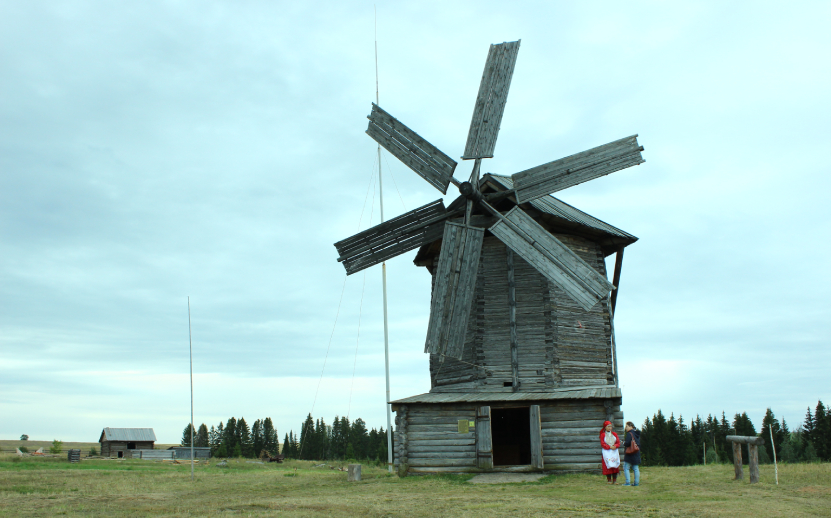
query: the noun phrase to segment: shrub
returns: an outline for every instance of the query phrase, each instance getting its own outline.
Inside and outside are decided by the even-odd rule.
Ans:
[[[89,451],[88,456],[97,456],[98,454],[97,450],[95,447],[91,447]]]
[[[22,453],[27,453],[29,452],[28,448],[24,446],[20,446],[19,449]]]
[[[60,454],[62,449],[62,441],[55,439],[54,439],[52,443],[52,445],[49,449],[50,453],[55,454]]]

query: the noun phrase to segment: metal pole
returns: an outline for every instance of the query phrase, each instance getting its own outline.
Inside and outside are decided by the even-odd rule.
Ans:
[[[194,427],[193,394],[193,379],[192,356],[192,344],[191,321],[191,316],[189,300],[189,295],[188,298],[188,308],[189,330],[190,367],[190,378],[191,412],[191,479],[194,480]]]
[[[775,475],[776,485],[778,485],[778,466],[775,449],[775,445],[772,430],[772,424],[769,424],[769,429],[771,441],[771,445],[773,453],[774,458],[775,470]]]
[[[393,472],[392,441],[391,421],[390,394],[389,357],[388,332],[387,290],[386,285],[386,266],[385,261],[382,264],[383,315],[384,330],[385,366],[386,388],[386,397],[385,401],[387,420],[388,469],[391,474]],[[379,183],[380,217],[382,224],[384,221],[382,174],[381,157],[381,147],[379,143],[377,149],[378,161]],[[374,7],[375,13],[375,60],[376,82],[376,105],[380,105],[379,98],[378,62],[377,43],[377,8]]]

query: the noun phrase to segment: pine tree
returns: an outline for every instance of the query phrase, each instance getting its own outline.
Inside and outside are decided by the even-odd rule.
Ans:
[[[831,446],[828,441],[831,441],[831,413],[828,413],[822,401],[818,401],[814,415],[815,427],[813,432],[812,443],[816,451],[816,455],[820,460],[825,461],[831,460]]]
[[[180,444],[182,446],[190,446],[191,444],[192,431],[192,427],[190,423],[188,423],[183,432],[183,435]]]
[[[304,460],[308,460],[312,458],[310,452],[308,451],[314,447],[314,421],[310,413],[302,424],[301,427],[299,442],[299,450],[297,458]]]
[[[198,429],[197,434],[195,440],[195,447],[210,447],[209,438],[209,434],[207,426],[203,422]]]
[[[221,421],[215,429],[212,426],[211,445],[211,451],[213,456],[219,456],[219,447],[223,444],[224,436],[224,426]],[[227,455],[227,449],[226,451],[226,457]]]
[[[252,458],[255,456],[253,446],[250,430],[243,416],[237,423],[237,434],[239,442],[241,456],[247,458]]]
[[[785,440],[785,434],[771,409],[772,408],[768,408],[762,422],[761,436],[766,439],[764,447],[768,458],[774,459],[774,446],[777,460],[782,454],[782,447]],[[770,443],[770,429],[772,428],[774,444],[772,447]]]
[[[272,418],[266,417],[262,424],[263,448],[265,449],[274,455],[278,455],[280,453],[279,442],[279,438],[276,430],[273,425]]]
[[[236,419],[232,417],[228,419],[228,420],[225,426],[223,437],[223,441],[229,454],[232,454],[234,450],[236,445],[238,444],[236,427],[237,423]]]
[[[813,441],[814,432],[815,428],[815,423],[814,416],[812,415],[810,407],[807,410],[805,421],[802,427],[803,429],[802,438],[804,447]]]
[[[281,453],[285,458],[295,458],[291,446],[292,444],[289,437],[289,434],[286,434],[283,443],[283,447]]]
[[[260,457],[261,453],[264,448],[264,444],[262,426],[262,420],[257,418],[251,428],[252,451],[254,452],[254,457]]]

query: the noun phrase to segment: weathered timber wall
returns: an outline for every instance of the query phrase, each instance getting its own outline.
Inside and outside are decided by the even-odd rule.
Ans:
[[[101,441],[101,457],[117,457],[119,451],[121,451],[125,457],[127,456],[128,446],[128,442],[116,441]],[[134,443],[135,445],[135,449],[154,449],[154,442],[150,441],[139,441]]]
[[[470,427],[467,433],[459,433],[459,420],[476,421],[476,407],[483,406],[495,408],[540,406],[540,415],[543,452],[543,471],[579,472],[593,472],[601,469],[601,451],[599,435],[603,423],[611,413],[617,433],[622,437],[624,420],[618,400],[567,400],[518,402],[441,404],[410,404],[399,407],[397,412],[395,442],[395,462],[400,476],[413,473],[462,472],[485,472],[477,466],[476,427]],[[529,466],[494,467],[493,471],[537,471],[541,469]]]
[[[501,392],[545,390],[549,388],[614,384],[611,351],[611,327],[607,300],[602,301],[589,311],[585,310],[516,254],[513,258],[515,284],[519,388],[514,387],[511,358],[510,318],[507,247],[495,237],[486,237],[483,244],[475,297],[468,323],[462,361],[431,354],[430,363],[432,392],[461,391],[490,391]],[[601,274],[606,275],[605,263],[600,245],[581,237],[555,234],[566,245]]]

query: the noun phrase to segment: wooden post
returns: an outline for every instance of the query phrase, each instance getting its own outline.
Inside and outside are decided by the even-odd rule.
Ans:
[[[742,452],[741,443],[734,442],[732,443],[733,453],[734,467],[735,475],[734,480],[743,480],[742,456]]]
[[[361,481],[361,464],[348,464],[348,481],[352,482],[353,481]]]
[[[616,302],[619,291],[619,287],[622,264],[623,255],[624,251],[624,247],[621,247],[617,250],[616,255],[615,264],[612,284],[613,284],[615,288],[611,295],[611,307],[613,314],[616,309]]]
[[[758,449],[758,444],[748,444],[749,460],[750,482],[751,484],[758,483],[760,474],[759,472]]]
[[[771,439],[771,443],[774,460],[775,470],[775,475],[776,485],[778,485],[778,466],[775,448],[775,445],[773,437],[772,428],[772,424],[769,424],[769,430]]]
[[[741,444],[748,444],[748,455],[750,475],[750,483],[755,483],[759,481],[758,450],[758,446],[765,444],[763,437],[741,436],[727,436],[726,439],[732,442],[734,455],[734,466],[736,473],[735,479],[742,479],[741,448]]]
[[[544,469],[543,447],[541,429],[541,413],[539,405],[532,405],[529,410],[530,420],[530,432],[531,454],[531,463],[534,468],[540,469]]]

